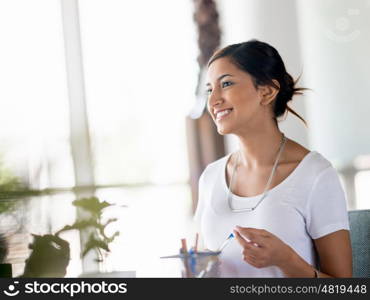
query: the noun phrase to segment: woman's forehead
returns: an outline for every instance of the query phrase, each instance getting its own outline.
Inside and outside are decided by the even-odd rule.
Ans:
[[[241,75],[248,76],[248,74],[239,69],[230,59],[226,57],[222,57],[212,62],[207,71],[206,82],[209,83],[213,83],[217,81],[221,77],[226,77],[223,75],[239,76]]]

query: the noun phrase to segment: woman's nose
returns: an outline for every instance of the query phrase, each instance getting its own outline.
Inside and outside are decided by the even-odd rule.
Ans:
[[[220,93],[216,90],[218,89],[213,89],[208,98],[208,103],[210,108],[212,108],[214,106],[218,105],[222,102],[222,98]]]

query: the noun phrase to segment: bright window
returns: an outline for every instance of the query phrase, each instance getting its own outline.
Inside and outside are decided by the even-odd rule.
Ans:
[[[13,0],[0,2],[0,35],[2,40],[0,54],[0,80],[1,84],[0,95],[0,153],[9,168],[25,178],[35,188],[41,189],[51,187],[72,187],[74,181],[72,163],[70,155],[69,142],[68,100],[67,95],[64,49],[60,5],[60,0]]]
[[[95,161],[95,173],[96,183],[100,185],[145,182],[163,184],[188,181],[188,168],[186,147],[185,118],[194,100],[194,93],[197,75],[195,32],[192,22],[191,2],[166,0],[154,1],[81,0],[80,5],[81,31],[88,107]]]
[[[95,184],[101,186],[124,185],[117,188],[102,188],[97,190],[97,196],[104,200],[130,206],[126,209],[112,211],[119,216],[118,228],[122,234],[112,248],[111,263],[119,269],[140,269],[138,276],[155,276],[168,273],[159,267],[158,256],[177,252],[179,239],[187,234],[191,207],[185,125],[185,118],[193,103],[198,68],[196,61],[197,54],[196,39],[192,16],[192,1],[162,1],[79,0],[79,8],[87,108],[94,161]],[[0,120],[0,152],[7,167],[27,180],[34,189],[57,188],[72,188],[74,184],[74,173],[71,155],[69,120],[69,106],[60,0],[13,0],[0,2],[0,34],[2,41],[0,60],[0,108],[2,113]],[[75,195],[69,191],[57,195],[35,198],[27,205],[27,231],[38,234],[54,233],[66,224],[71,224],[75,215],[74,207],[70,204]],[[65,238],[71,243],[72,257],[67,276],[78,276],[81,270],[78,235],[66,234]],[[143,260],[148,243],[157,247]],[[21,275],[22,268],[18,266],[16,276]],[[141,187],[126,187],[142,183]],[[142,239],[146,233],[151,239]]]

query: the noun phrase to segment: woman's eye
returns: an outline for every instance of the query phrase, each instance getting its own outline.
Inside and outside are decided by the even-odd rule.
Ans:
[[[212,91],[212,89],[207,89],[206,92],[207,95],[210,95]]]
[[[231,85],[234,84],[230,81],[224,81],[226,82],[222,82],[222,87],[226,87]]]

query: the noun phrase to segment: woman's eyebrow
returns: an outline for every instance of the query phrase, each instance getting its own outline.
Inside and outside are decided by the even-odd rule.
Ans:
[[[228,74],[224,74],[220,75],[217,79],[217,81],[219,81],[225,77],[228,76],[232,77],[234,75]],[[206,86],[210,86],[211,84],[210,83],[206,83]]]

